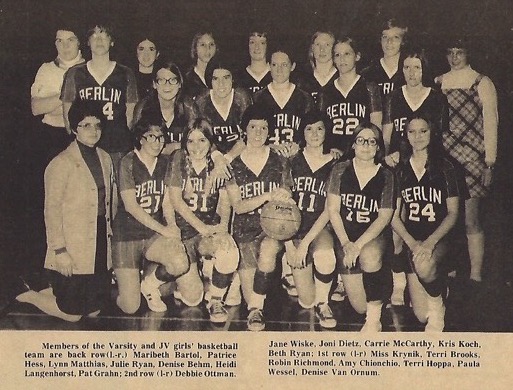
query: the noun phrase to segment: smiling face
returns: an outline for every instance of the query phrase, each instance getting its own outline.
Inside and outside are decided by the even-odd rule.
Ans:
[[[262,147],[266,142],[269,130],[267,120],[257,119],[250,120],[246,129],[246,144],[254,148],[258,147]]]
[[[468,64],[468,54],[466,49],[462,48],[448,48],[447,51],[447,59],[452,71],[453,70],[459,70],[465,68]]]
[[[289,57],[286,53],[282,52],[274,52],[271,57],[271,74],[273,82],[280,84],[289,82],[290,74],[295,69],[295,64],[292,64]]]
[[[362,161],[373,161],[379,147],[377,143],[377,139],[375,133],[370,128],[366,128],[359,132],[353,144],[353,148],[355,152],[355,157]]]
[[[141,146],[140,150],[141,154],[145,155],[149,157],[157,157],[161,152],[164,146],[164,137],[162,131],[159,126],[152,125],[146,133],[141,137],[140,142]]]
[[[156,45],[152,42],[147,39],[139,43],[137,47],[137,58],[140,65],[144,67],[148,68],[152,67],[159,54],[157,50]]]
[[[251,59],[257,61],[261,61],[265,60],[267,51],[267,38],[263,36],[255,35],[250,36],[248,45],[249,53]]]
[[[190,133],[186,143],[187,150],[191,160],[198,161],[204,160],[206,157],[211,145],[209,141],[203,133],[199,130],[192,130]]]
[[[78,56],[79,48],[79,40],[73,32],[64,30],[58,30],[56,34],[55,43],[59,58],[65,61],[70,61]]]
[[[205,63],[209,62],[216,52],[216,44],[213,38],[210,34],[205,34],[199,38],[196,45],[196,51],[198,60]]]
[[[312,124],[308,124],[305,128],[304,135],[307,146],[318,147],[322,145],[325,139],[325,134],[326,132],[324,123],[321,121]]]
[[[391,57],[395,56],[399,54],[403,43],[403,39],[405,32],[404,30],[398,27],[393,27],[389,29],[383,30],[381,37],[381,44],[384,56],[385,57]]]
[[[424,151],[429,146],[431,137],[431,132],[430,128],[428,124],[425,120],[418,118],[420,119],[414,119],[409,122],[407,129],[407,138],[414,152]]]
[[[334,41],[333,37],[326,33],[320,33],[315,39],[312,45],[312,51],[314,59],[316,64],[328,63],[328,62],[332,61],[332,52]]]
[[[224,69],[214,69],[212,77],[212,88],[214,96],[221,99],[227,97],[231,93],[233,85],[233,81],[231,71]]]
[[[175,99],[181,87],[181,85],[179,81],[179,77],[169,70],[164,68],[157,70],[156,77],[155,81],[153,82],[153,86],[157,91],[159,99],[170,101],[169,100]]]
[[[333,61],[338,70],[340,74],[346,74],[355,71],[357,60],[358,62],[360,58],[360,54],[355,52],[348,42],[339,43],[335,44],[333,51]]]
[[[406,57],[403,63],[403,71],[406,82],[409,87],[415,87],[422,84],[422,63],[419,58],[411,57]]]
[[[94,147],[99,140],[101,136],[101,123],[100,119],[94,116],[87,116],[77,124],[77,128],[75,132],[77,141],[85,145],[90,147]]]

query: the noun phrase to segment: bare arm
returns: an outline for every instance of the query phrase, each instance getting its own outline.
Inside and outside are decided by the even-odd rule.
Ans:
[[[375,111],[377,112],[372,112],[370,115],[370,122],[375,125],[380,129],[382,128],[382,124],[383,116],[382,111]]]
[[[497,139],[498,119],[497,98],[497,94],[494,86],[490,78],[484,77],[478,85],[478,93],[483,105],[483,118],[485,153],[485,161],[488,166],[493,166],[495,163],[497,155]]]
[[[369,242],[376,238],[390,222],[392,218],[394,211],[393,209],[379,209],[377,218],[367,229],[354,243],[360,248],[364,246]]]
[[[136,103],[126,103],[126,111],[127,125],[130,129],[133,125],[134,111]]]
[[[63,102],[63,113],[64,121],[68,134],[70,134],[72,133],[72,129],[71,129],[68,116],[70,108],[71,108],[72,102]]]
[[[240,193],[239,187],[235,184],[231,184],[229,183],[226,188],[230,202],[236,214],[244,214],[252,211],[258,208],[271,199],[271,193],[268,192],[255,197],[242,200]]]
[[[341,196],[329,193],[327,196],[327,207],[330,221],[337,237],[339,240],[342,246],[346,245],[350,241],[345,230],[340,212]]]

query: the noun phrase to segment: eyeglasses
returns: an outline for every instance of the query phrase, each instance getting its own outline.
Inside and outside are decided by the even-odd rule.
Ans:
[[[179,84],[179,82],[178,78],[174,77],[169,79],[162,78],[158,78],[156,81],[157,84],[160,85],[164,85],[167,83],[169,83],[171,85],[175,85]]]
[[[377,145],[377,141],[376,138],[370,138],[366,139],[360,136],[358,136],[357,138],[356,136],[355,143],[357,145],[362,146],[366,144],[370,146],[375,146]]]
[[[142,138],[143,138],[147,141],[153,143],[159,142],[164,142],[165,140],[163,135],[159,135],[157,136],[153,134],[149,134],[147,135],[143,135]]]
[[[101,127],[100,123],[87,123],[85,124],[78,124],[77,127],[82,128],[84,128],[88,130],[102,130]]]

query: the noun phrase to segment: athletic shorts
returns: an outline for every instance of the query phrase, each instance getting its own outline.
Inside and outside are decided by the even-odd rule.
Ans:
[[[193,237],[183,241],[183,244],[185,248],[189,261],[190,264],[197,263],[200,256],[198,249],[199,244],[202,238],[201,234],[197,234],[197,235]]]
[[[261,246],[264,239],[269,237],[262,231],[253,241],[249,242],[236,242],[239,249],[240,255],[239,269],[246,269],[257,268],[260,255]],[[279,253],[283,253],[284,246],[282,241],[278,241],[274,240],[279,249],[276,252],[276,257],[278,257]]]
[[[164,237],[158,234],[154,234],[151,238],[147,239],[130,241],[112,241],[112,254],[113,268],[117,269],[121,268],[126,269],[141,269],[143,265],[142,260],[148,250],[157,240],[164,239]]]

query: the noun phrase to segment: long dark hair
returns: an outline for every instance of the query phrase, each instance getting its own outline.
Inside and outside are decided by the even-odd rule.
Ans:
[[[439,168],[446,155],[445,150],[443,146],[441,133],[437,126],[427,116],[421,115],[414,115],[407,121],[405,128],[406,133],[404,138],[401,143],[401,160],[402,164],[407,164],[413,153],[413,149],[407,138],[407,133],[410,123],[415,120],[421,120],[426,123],[430,131],[430,140],[427,149],[428,157],[426,165],[426,168],[431,171],[435,168]]]
[[[200,131],[210,143],[210,149],[214,144],[214,137],[211,124],[205,118],[197,118],[190,124],[181,140],[181,147],[183,152],[181,164],[182,174],[185,179],[185,189],[184,196],[190,198],[193,194],[191,178],[193,170],[192,163],[188,153],[187,144],[191,134],[194,131]],[[204,187],[205,194],[208,196],[213,184],[210,179],[210,174],[214,168],[214,164],[209,150],[206,157],[207,159],[207,178]]]

